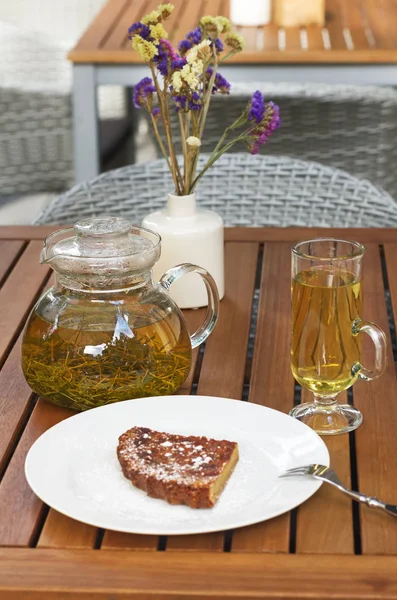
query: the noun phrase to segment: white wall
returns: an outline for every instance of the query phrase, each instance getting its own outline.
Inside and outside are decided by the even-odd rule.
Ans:
[[[105,0],[0,0],[0,21],[6,22],[31,31],[42,32],[62,42],[73,44],[78,38],[105,2]]]

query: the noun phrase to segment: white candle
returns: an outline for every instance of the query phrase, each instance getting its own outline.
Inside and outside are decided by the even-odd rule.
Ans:
[[[267,24],[271,21],[271,6],[272,0],[230,0],[230,19],[233,24],[244,26],[255,26]]]

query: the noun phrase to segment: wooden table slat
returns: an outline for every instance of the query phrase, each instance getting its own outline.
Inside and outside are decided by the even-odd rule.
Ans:
[[[32,398],[32,392],[25,380],[22,373],[20,356],[21,352],[21,339],[20,337],[13,349],[0,372],[0,478],[9,457],[12,452],[13,445],[19,434],[26,418]]]
[[[360,0],[363,12],[367,21],[377,47],[383,50],[394,49],[396,48],[396,38],[392,39],[389,28],[389,20],[392,18],[390,12],[393,11],[393,0],[387,0],[387,8],[382,0],[378,0],[375,2],[372,0]],[[395,29],[395,21],[392,20],[391,26]]]
[[[395,373],[384,293],[380,255],[378,244],[367,244],[364,259],[364,278],[367,282],[364,288],[364,318],[375,322],[385,331],[388,341],[388,365],[384,374],[379,378],[371,382],[357,382],[353,387],[354,403],[363,415],[363,423],[355,432],[358,466],[358,475],[359,489],[364,493],[378,497],[384,501],[395,502],[397,471],[397,413],[396,409],[397,393],[397,383]],[[397,554],[397,522],[378,511],[361,506],[361,523],[362,553],[367,554]],[[373,363],[373,352],[370,344],[364,344],[363,363],[370,368]],[[389,266],[389,272],[397,267],[394,260]]]
[[[81,549],[83,548],[90,549],[94,548],[98,532],[97,528],[75,520],[63,515],[52,509],[50,509],[37,543],[37,547],[54,549],[58,548]]]
[[[384,246],[384,251],[386,263],[386,269],[390,294],[392,305],[392,309],[393,313],[394,323],[397,324],[397,239],[395,243],[386,243]]]
[[[287,413],[293,405],[294,384],[289,361],[290,327],[290,247],[286,244],[265,245],[264,250],[258,315],[249,397],[249,401],[264,405]],[[267,522],[237,530],[233,535],[232,551],[270,552],[289,552],[289,514]]]
[[[164,25],[169,35],[171,41],[174,43],[180,40],[176,40],[176,33],[179,27],[179,21],[186,13],[190,14],[189,8],[187,3],[183,0],[177,0],[171,3],[174,5],[174,9],[172,13],[169,18],[165,21]],[[184,34],[183,36],[194,27],[199,24],[192,21],[191,26]],[[157,5],[157,2],[154,3]]]
[[[264,243],[265,242],[287,242],[292,243],[302,239],[311,239],[315,237],[322,237],[324,234],[324,228],[320,227],[301,227],[297,228],[293,227],[283,228],[269,227],[265,228],[257,227],[225,227],[225,242],[239,242],[243,243],[252,242]],[[326,231],[332,231],[332,235],[343,239],[352,238],[364,244],[370,242],[397,243],[397,232],[396,228],[382,228],[380,236],[378,228],[333,228]],[[44,238],[48,235],[61,227],[65,227],[65,225],[48,225],[44,226],[0,226],[0,240],[38,240],[42,243]]]
[[[117,550],[121,549],[138,551],[142,551],[142,550],[155,552],[158,547],[159,540],[158,536],[150,535],[143,535],[106,530],[101,546],[101,550],[110,549]]]
[[[269,51],[269,50],[277,52],[279,51],[279,44],[278,27],[273,24],[268,24],[263,27],[263,51]],[[242,35],[249,40],[247,33],[243,29]],[[251,50],[251,46],[247,44],[247,51]]]
[[[253,296],[259,247],[258,244],[246,244],[242,247],[237,244],[226,244],[225,265],[226,295],[222,302],[219,319],[214,331],[207,341],[199,380],[197,394],[202,395],[218,396],[229,398],[241,398],[244,381],[245,367],[250,327]],[[167,551],[185,549],[222,551],[224,544],[224,536],[222,532],[213,534],[190,536],[171,536],[167,542]]]
[[[297,27],[290,27],[285,29],[285,46],[287,50],[292,51],[298,51],[302,50],[302,44],[301,29]]]
[[[25,244],[21,241],[17,241],[7,242],[0,239],[0,285],[3,283],[9,271],[12,267],[15,261],[18,257],[22,250]]]
[[[244,381],[246,359],[251,319],[252,305],[259,248],[259,244],[246,244],[242,247],[238,244],[226,244],[225,257],[225,267],[226,293],[221,305],[218,322],[213,332],[207,341],[201,371],[197,393],[201,395],[217,396],[240,399]]]
[[[131,8],[130,0],[110,0],[104,4],[102,9],[79,40],[75,48],[75,53],[83,52],[87,50],[99,51],[107,41],[122,15]],[[135,20],[135,13],[131,12],[131,25]]]
[[[200,19],[205,14],[203,4],[204,4],[203,0],[197,0],[194,2],[183,2],[183,9],[178,17],[177,21],[173,23],[172,38],[175,47],[177,48],[178,43],[185,37],[187,33],[197,26]]]
[[[305,29],[306,31],[308,47],[308,50],[312,51],[315,50],[323,51],[325,50],[324,46],[324,42],[323,38],[322,31],[318,26],[312,25],[308,25]]]
[[[49,274],[49,268],[39,264],[39,257],[42,246],[41,242],[33,241],[29,244],[6,281],[0,291],[0,363],[5,356],[10,345],[15,338],[15,334],[24,323],[38,295],[40,289],[44,284]]]
[[[0,546],[29,546],[36,535],[44,509],[43,503],[36,497],[26,481],[24,470],[24,465],[27,453],[32,445],[40,435],[55,424],[71,415],[71,411],[59,408],[39,400],[26,427],[16,450],[8,466],[0,486]]]
[[[327,600],[378,600],[382,598],[389,600],[397,599],[396,560],[391,557],[378,557],[299,555],[282,556],[278,555],[228,554],[217,555],[215,561],[213,553],[202,553],[199,558],[193,553],[175,553],[161,552],[150,554],[150,561],[146,552],[135,552],[111,551],[95,552],[76,550],[36,550],[0,549],[0,594],[3,600],[45,600],[49,599],[98,600],[156,599],[161,600],[186,600],[190,598],[204,598],[210,600],[280,600],[312,600],[320,598]]]
[[[352,501],[330,485],[324,484],[319,491],[297,509],[296,553],[325,554],[354,554],[354,538],[352,508]],[[330,454],[332,467],[346,486],[351,488],[350,456],[349,439],[347,434],[338,436],[324,436],[323,440],[326,444]],[[302,402],[313,402],[313,395],[307,390],[302,390]],[[347,393],[342,393],[338,399],[339,403],[347,403]]]
[[[326,9],[328,17],[326,25],[329,35],[331,46],[330,51],[341,51],[352,50],[347,46],[343,31],[344,29],[343,15],[342,8],[342,4],[341,0],[326,0]]]
[[[129,48],[131,52],[132,50],[131,42],[128,37],[128,28],[135,22],[140,20],[147,11],[146,8],[148,4],[147,0],[134,0],[134,3],[127,3],[120,14],[116,25],[106,39],[103,48],[104,51],[115,50],[119,50],[125,47]]]
[[[366,31],[368,24],[365,14],[362,8],[360,0],[353,2],[347,7],[343,2],[341,7],[343,11],[344,26],[348,27],[354,47],[354,49],[367,49],[371,47]]]

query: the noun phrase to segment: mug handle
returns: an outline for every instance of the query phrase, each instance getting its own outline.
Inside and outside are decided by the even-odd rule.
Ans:
[[[208,307],[204,323],[194,334],[190,336],[192,348],[197,347],[205,341],[213,330],[216,324],[219,314],[219,293],[215,281],[208,271],[196,265],[185,263],[171,268],[161,277],[159,284],[168,292],[171,285],[180,277],[189,273],[197,273],[203,278],[206,288],[208,296]]]
[[[356,336],[361,333],[365,333],[369,335],[375,346],[375,366],[373,370],[366,369],[359,363],[355,363],[352,368],[353,375],[357,373],[359,378],[368,381],[372,380],[380,376],[386,368],[387,358],[386,352],[387,344],[386,336],[382,329],[372,322],[364,321],[358,318],[353,323],[352,330],[353,335]]]

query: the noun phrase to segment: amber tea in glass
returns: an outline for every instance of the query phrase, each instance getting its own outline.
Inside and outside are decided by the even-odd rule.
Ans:
[[[362,295],[361,264],[364,248],[359,243],[332,239],[319,239],[297,244],[293,247],[292,258],[292,323],[291,368],[296,381],[314,394],[314,403],[305,403],[294,408],[290,413],[322,434],[334,434],[354,430],[362,421],[362,414],[352,406],[337,404],[336,396],[353,385],[358,378],[369,380],[378,376],[384,371],[386,338],[382,330],[372,323],[362,321]],[[362,345],[361,332],[367,332],[374,342],[376,350],[376,363],[374,371],[369,371],[362,366]]]

